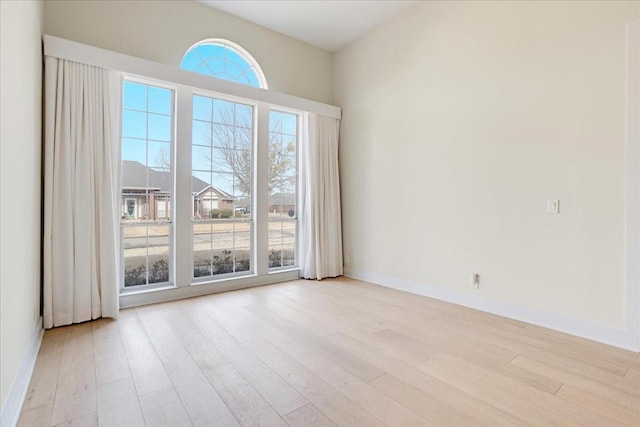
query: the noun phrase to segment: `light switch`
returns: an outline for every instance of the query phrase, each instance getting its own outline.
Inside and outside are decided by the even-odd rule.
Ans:
[[[547,213],[554,214],[559,214],[559,200],[548,200],[547,203]]]

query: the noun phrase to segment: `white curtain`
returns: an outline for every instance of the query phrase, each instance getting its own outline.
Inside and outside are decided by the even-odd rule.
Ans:
[[[49,328],[103,317],[118,317],[118,300],[118,202],[119,156],[117,107],[119,100],[118,75],[112,71],[46,56],[45,63],[44,217],[43,255],[44,267],[43,288],[44,310],[44,327]]]
[[[343,274],[341,214],[338,160],[339,120],[308,113],[305,117],[305,127],[306,133],[302,138],[300,150],[301,161],[300,182],[301,201],[300,214],[300,273],[303,278],[320,280],[326,277],[336,277]]]

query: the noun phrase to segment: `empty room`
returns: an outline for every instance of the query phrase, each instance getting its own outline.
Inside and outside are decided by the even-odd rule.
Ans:
[[[504,425],[640,426],[640,1],[165,0],[0,0],[0,426],[65,426],[437,426]]]

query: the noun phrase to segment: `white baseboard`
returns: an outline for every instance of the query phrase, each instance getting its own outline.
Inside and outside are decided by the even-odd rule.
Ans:
[[[26,397],[44,332],[42,325],[42,318],[40,318],[32,334],[31,341],[23,357],[15,379],[10,389],[8,396],[0,414],[0,426],[5,427],[12,427],[17,424],[24,401]]]
[[[345,276],[364,281],[456,304],[529,323],[632,351],[640,352],[640,343],[633,332],[574,319],[536,309],[498,301],[481,296],[464,294],[450,289],[418,283],[392,277],[345,268]]]

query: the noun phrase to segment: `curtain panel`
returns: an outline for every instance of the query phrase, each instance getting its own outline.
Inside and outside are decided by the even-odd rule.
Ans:
[[[320,280],[327,277],[336,277],[343,274],[343,263],[341,217],[340,190],[338,163],[339,120],[308,113],[305,117],[305,127],[307,134],[302,136],[300,150],[301,162],[300,181],[299,185],[301,194],[300,243],[300,274],[303,278]]]
[[[44,327],[48,328],[105,317],[118,317],[118,282],[119,260],[118,246],[119,154],[118,110],[119,78],[117,72],[47,56],[45,62],[44,204],[43,273]]]

